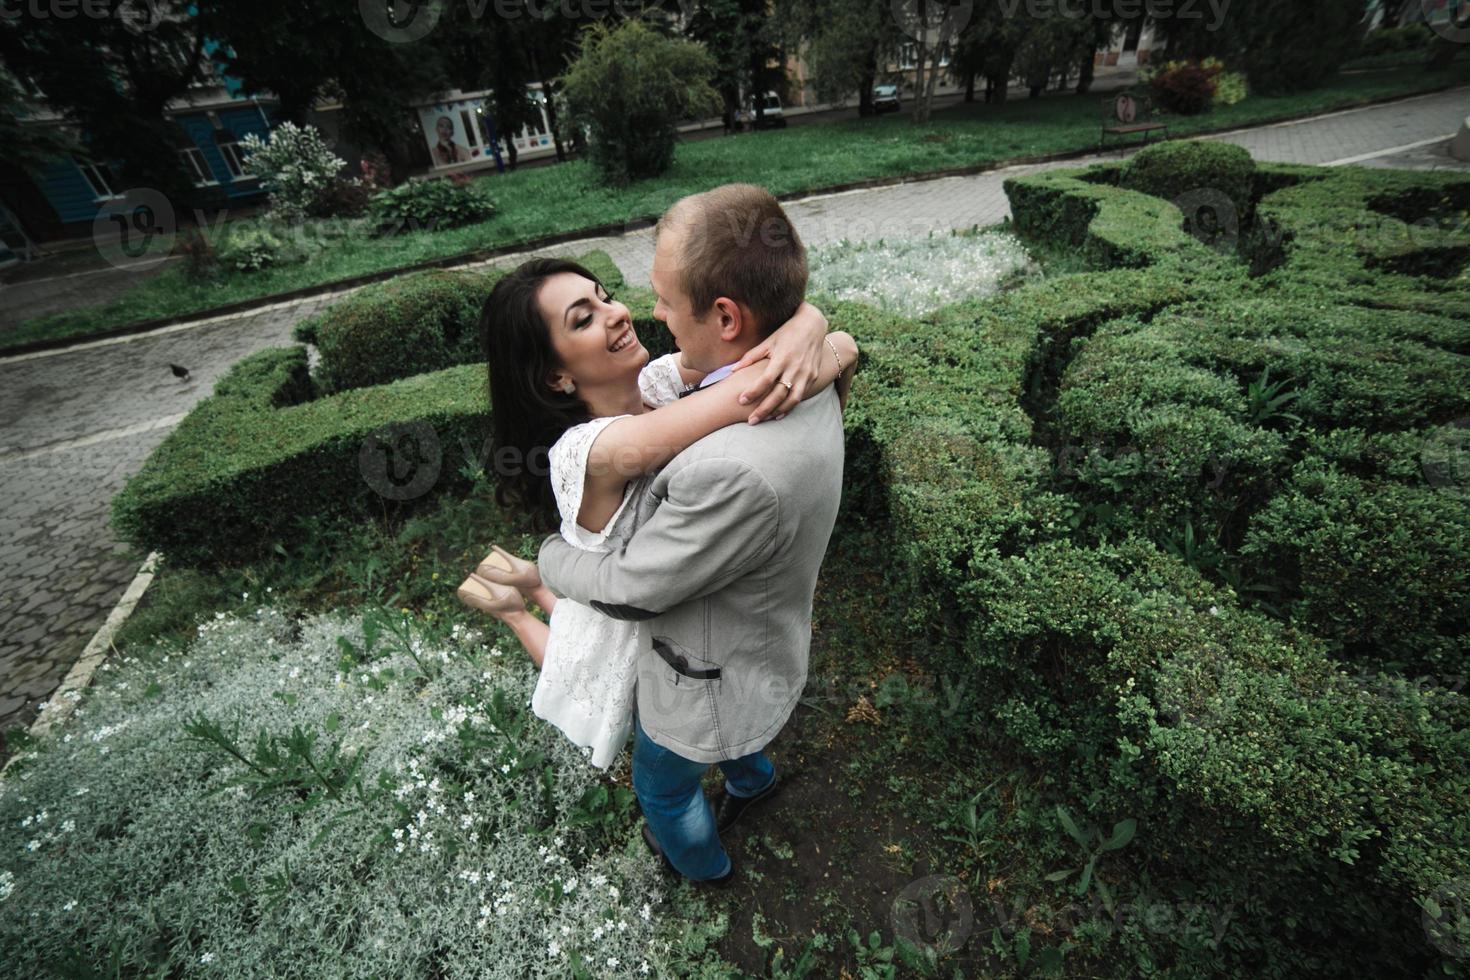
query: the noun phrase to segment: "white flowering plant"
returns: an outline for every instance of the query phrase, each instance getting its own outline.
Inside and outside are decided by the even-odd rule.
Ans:
[[[810,250],[809,294],[844,301],[856,301],[908,316],[921,315],[963,300],[987,296],[1028,277],[1040,274],[1040,268],[1017,237],[1003,231],[985,230],[978,233],[953,233],[862,242],[841,241]]]
[[[254,134],[247,135],[239,142],[245,154],[245,168],[260,180],[263,188],[269,193],[271,210],[279,217],[289,221],[301,221],[322,196],[332,188],[346,162],[331,151],[316,128],[284,122],[272,131],[267,141]]]
[[[445,634],[387,610],[303,616],[264,605],[241,617],[217,613],[188,644],[163,643],[110,660],[68,720],[24,750],[0,786],[0,942],[9,976],[53,976],[78,959],[96,964],[118,956],[123,972],[234,976],[329,974],[342,977],[681,976],[720,971],[711,947],[726,925],[694,894],[680,894],[676,912],[668,898],[683,886],[666,878],[636,830],[631,792],[592,767],[583,753],[527,708],[537,673],[526,658],[489,648],[482,633],[457,625]]]

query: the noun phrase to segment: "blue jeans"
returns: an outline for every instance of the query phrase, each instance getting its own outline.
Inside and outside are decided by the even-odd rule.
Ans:
[[[689,760],[651,741],[634,711],[635,739],[632,768],[634,788],[645,819],[664,854],[681,874],[695,881],[719,877],[731,868],[730,860],[719,838],[712,810],[700,783],[710,764]],[[736,796],[755,796],[775,782],[774,764],[762,751],[718,763],[726,778],[725,791]]]

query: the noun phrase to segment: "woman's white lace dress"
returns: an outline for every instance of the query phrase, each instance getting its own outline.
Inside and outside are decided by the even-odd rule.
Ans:
[[[541,672],[532,700],[533,712],[562,730],[572,742],[585,748],[593,765],[607,769],[631,734],[639,624],[614,619],[569,598],[558,599],[549,619],[549,635]],[[638,508],[630,504],[645,492],[652,475],[629,482],[618,510],[600,532],[593,533],[577,525],[590,446],[604,427],[622,416],[595,419],[568,429],[550,449],[550,475],[561,520],[560,533],[569,544],[589,551],[608,552],[621,547],[636,529]],[[676,400],[683,385],[675,361],[676,353],[650,361],[640,373],[639,384],[646,405],[656,407]]]

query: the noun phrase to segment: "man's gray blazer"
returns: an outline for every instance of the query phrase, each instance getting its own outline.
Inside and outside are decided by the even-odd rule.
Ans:
[[[727,426],[680,452],[651,482],[639,508],[644,520],[620,552],[594,553],[570,546],[557,534],[546,539],[538,553],[541,578],[554,591],[624,620],[641,620],[636,686],[639,722],[654,742],[690,760],[711,763],[740,757],[762,749],[777,735],[794,707],[806,682],[814,585],[833,530],[840,501],[844,459],[841,411],[835,389],[829,388],[799,404],[781,420]]]

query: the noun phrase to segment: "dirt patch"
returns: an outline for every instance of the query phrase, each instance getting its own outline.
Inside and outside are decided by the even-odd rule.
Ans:
[[[894,903],[906,886],[946,869],[935,865],[935,854],[950,846],[930,829],[912,818],[888,784],[897,779],[939,784],[931,773],[913,767],[923,763],[902,752],[886,753],[902,736],[866,721],[847,722],[848,705],[824,705],[820,708],[801,705],[768,750],[784,783],[779,794],[749,812],[723,839],[737,863],[737,878],[726,892],[707,892],[712,906],[729,914],[730,927],[717,949],[745,974],[764,975],[777,949],[784,949],[784,965],[791,966],[815,935],[827,936],[810,976],[843,977],[858,976],[858,952],[847,939],[850,928],[864,939],[877,930],[883,947],[894,944]],[[947,965],[989,968],[973,937]],[[712,799],[724,790],[717,767],[705,785]],[[870,767],[873,757],[892,760],[891,769]]]

